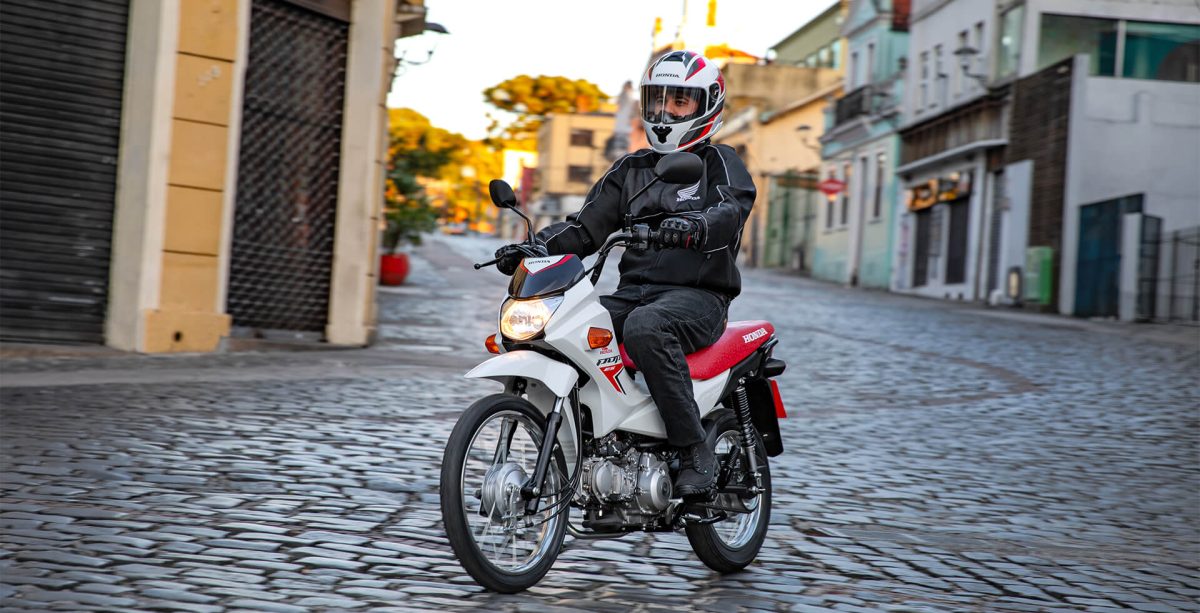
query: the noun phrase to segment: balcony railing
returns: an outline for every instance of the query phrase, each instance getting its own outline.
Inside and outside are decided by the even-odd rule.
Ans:
[[[835,126],[843,124],[861,115],[866,115],[871,113],[872,89],[868,84],[846,94],[837,100],[835,104]]]

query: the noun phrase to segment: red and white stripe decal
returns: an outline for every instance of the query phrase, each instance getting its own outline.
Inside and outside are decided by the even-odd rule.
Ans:
[[[548,269],[563,264],[569,257],[564,255],[562,256],[557,256],[537,258],[527,258],[523,260],[521,265],[529,274],[533,275]]]

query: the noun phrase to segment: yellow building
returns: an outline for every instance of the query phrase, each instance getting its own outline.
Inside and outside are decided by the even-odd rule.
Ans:
[[[741,261],[752,266],[784,267],[808,273],[813,257],[816,216],[822,197],[815,189],[815,173],[820,163],[820,137],[824,134],[826,108],[842,93],[845,45],[841,41],[839,26],[845,6],[835,1],[829,8],[772,47],[773,63],[756,65],[732,64],[724,68],[728,89],[726,124],[713,140],[737,148],[755,180],[757,191],[755,206],[743,232]]]
[[[606,112],[589,113],[549,115],[539,129],[537,139],[538,166],[529,211],[537,229],[581,209],[588,191],[611,165],[604,155],[604,147],[614,128],[614,114]]]
[[[3,82],[5,181],[0,193],[2,259],[0,263],[0,340],[28,342],[97,343],[140,352],[211,351],[228,335],[269,336],[279,333],[352,346],[367,343],[373,333],[377,230],[382,197],[382,161],[386,152],[386,97],[393,65],[394,38],[425,29],[422,0],[5,0]]]

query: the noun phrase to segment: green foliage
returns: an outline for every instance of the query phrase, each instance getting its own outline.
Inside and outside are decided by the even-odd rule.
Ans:
[[[517,118],[501,130],[499,119],[489,114],[491,121],[489,131],[495,138],[512,140],[526,143],[534,139],[546,116],[555,113],[584,113],[596,110],[610,97],[589,81],[558,76],[538,76],[520,75],[483,90],[485,101],[502,111],[515,114]]]
[[[383,236],[384,248],[388,254],[393,254],[402,243],[416,245],[421,245],[421,235],[426,232],[431,232],[436,229],[440,211],[433,207],[426,196],[421,195],[403,201],[389,202],[384,211],[386,225]]]
[[[426,117],[410,109],[394,109],[389,111],[389,158],[385,190],[383,245],[390,255],[402,244],[419,245],[422,233],[434,231],[442,211],[434,206],[426,193],[425,182],[441,175],[444,170],[469,143],[463,136],[432,126]]]

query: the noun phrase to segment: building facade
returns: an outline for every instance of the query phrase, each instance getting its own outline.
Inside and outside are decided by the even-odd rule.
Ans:
[[[824,130],[824,109],[842,90],[842,48],[838,32],[842,3],[834,2],[829,8],[771,48],[769,64],[733,64],[723,67],[730,92],[725,125],[714,141],[735,147],[756,182],[757,192],[754,207],[743,232],[740,261],[745,265],[783,268],[809,273],[817,242],[814,220],[818,203],[815,181],[820,156],[817,140]]]
[[[913,0],[910,21],[899,160],[896,169],[902,191],[903,211],[899,217],[893,259],[896,274],[892,284],[896,291],[946,299],[977,300],[986,294],[983,266],[986,234],[998,194],[996,188],[1007,142],[1008,100],[1005,89],[990,88],[986,60],[995,56],[996,41],[995,30],[996,8],[993,0]]]
[[[1200,6],[1181,0],[1155,2],[1132,0],[1099,3],[1070,0],[1031,0],[999,6],[1004,44],[995,66],[997,80],[1013,79],[1013,120],[1006,170],[1008,208],[1016,222],[1004,227],[1002,269],[1020,271],[1025,281],[1023,295],[1015,299],[997,296],[997,300],[1019,300],[1034,308],[1083,317],[1117,317],[1127,320],[1200,320],[1195,270],[1200,269],[1200,118]]]
[[[901,120],[900,109],[904,91],[902,65],[906,61],[908,13],[907,3],[856,1],[851,2],[842,30],[849,56],[845,78],[847,92],[827,112],[829,126],[821,139],[823,164],[821,178],[838,178],[844,185],[842,192],[825,199],[819,217],[818,230],[826,239],[827,248],[821,250],[814,265],[814,277],[852,285],[888,290],[893,286],[892,259],[897,217],[895,207],[898,197],[894,170],[899,152],[899,139],[895,131]]]
[[[614,129],[614,114],[605,112],[557,114],[549,115],[539,129],[537,139],[537,154],[538,164],[528,212],[536,229],[560,220],[582,208],[585,196],[595,182],[601,178],[611,165],[604,153],[604,147]]]
[[[385,97],[391,72],[393,41],[400,31],[423,30],[424,8],[418,3],[372,0],[311,2],[278,0],[129,0],[17,1],[3,4],[3,142],[4,183],[0,190],[2,260],[0,264],[0,339],[27,342],[99,343],[134,352],[212,351],[230,334],[298,336],[349,345],[367,344],[373,332],[378,227],[386,140]]]

